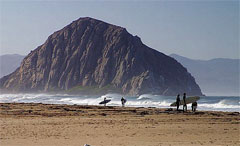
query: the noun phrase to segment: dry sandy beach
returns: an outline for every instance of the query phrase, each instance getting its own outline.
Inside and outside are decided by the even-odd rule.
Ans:
[[[91,106],[69,105],[60,105],[29,103],[0,103],[0,146],[82,146],[89,143],[92,146],[198,146],[202,145],[211,146],[239,146],[240,122],[240,118],[239,113],[223,112],[213,112],[199,111],[194,114],[190,112],[186,113],[179,112],[168,109],[146,108],[132,108]]]

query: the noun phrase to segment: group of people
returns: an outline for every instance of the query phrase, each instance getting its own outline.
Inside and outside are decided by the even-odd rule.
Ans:
[[[186,95],[186,94],[185,92],[183,95],[183,112],[187,111]],[[179,110],[180,102],[180,94],[178,94],[176,99],[177,111]],[[197,102],[193,102],[192,105],[192,111],[195,112],[197,108]]]
[[[183,108],[183,112],[187,111],[187,106],[186,97],[186,93],[184,93],[183,96],[183,104],[182,102]],[[181,103],[179,102],[181,102],[180,98],[180,94],[178,94],[176,100],[177,111],[179,111],[179,107]],[[195,112],[197,108],[197,102],[193,102],[192,105],[192,111]],[[122,107],[124,107],[127,100],[123,97],[121,99]],[[104,102],[104,105],[105,107],[107,102]],[[104,101],[108,100],[105,98],[104,98]]]

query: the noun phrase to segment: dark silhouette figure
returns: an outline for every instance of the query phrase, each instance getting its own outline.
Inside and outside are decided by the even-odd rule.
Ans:
[[[126,99],[125,101],[124,97],[121,98],[122,107],[126,106],[125,105]]]
[[[179,110],[180,100],[180,94],[178,94],[176,99],[177,111]]]
[[[197,108],[197,102],[193,102],[195,103],[192,103],[192,111],[195,112]]]
[[[104,102],[104,106],[106,106],[106,96],[104,99],[105,104]]]
[[[186,96],[186,93],[184,93],[183,96],[183,112],[186,110],[187,111]]]

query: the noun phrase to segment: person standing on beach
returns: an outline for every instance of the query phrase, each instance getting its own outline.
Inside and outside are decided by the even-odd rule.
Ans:
[[[104,105],[105,107],[107,102],[105,101],[107,100],[105,96],[104,98]]]
[[[126,99],[125,101],[124,97],[121,98],[122,107],[126,106],[125,105]]]
[[[180,94],[178,94],[176,99],[177,111],[179,110],[180,100]]]
[[[184,112],[186,108],[186,112],[187,110],[186,97],[186,93],[184,93],[183,96],[183,112]]]
[[[196,112],[197,106],[197,102],[193,102],[192,105],[192,112]]]

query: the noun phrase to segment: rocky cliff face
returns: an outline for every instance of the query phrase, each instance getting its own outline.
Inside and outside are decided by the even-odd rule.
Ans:
[[[201,95],[201,91],[194,79],[183,66],[173,59],[157,51],[150,48],[142,43],[139,37],[130,35],[125,28],[113,25],[94,19],[88,18],[81,18],[60,30],[50,35],[44,44],[38,47],[24,58],[21,65],[16,71],[9,75],[1,78],[0,83],[1,89],[6,89],[12,91],[38,91],[69,90],[78,87],[94,87],[100,89],[105,89],[109,87],[125,94],[137,94],[150,93],[168,95],[173,95],[180,93],[187,92],[188,94]]]

